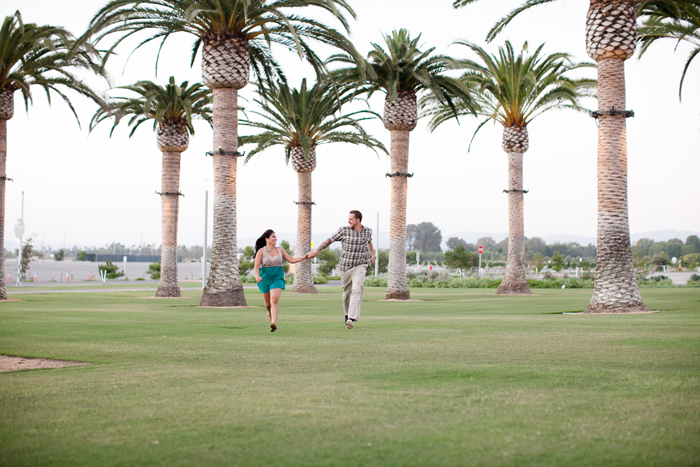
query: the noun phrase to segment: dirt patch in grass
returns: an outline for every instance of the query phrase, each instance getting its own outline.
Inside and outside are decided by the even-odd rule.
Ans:
[[[6,298],[8,299],[0,300],[0,303],[13,302],[24,302],[24,300],[16,299]]]
[[[49,359],[31,358],[12,356],[0,355],[0,372],[7,372],[30,369],[59,368],[70,366],[88,365],[89,363],[85,362],[69,361]]]
[[[260,306],[225,306],[221,307],[207,306],[197,306],[193,308],[213,309],[229,309],[250,308],[263,308]]]

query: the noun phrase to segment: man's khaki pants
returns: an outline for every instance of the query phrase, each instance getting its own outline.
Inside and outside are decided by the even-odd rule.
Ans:
[[[341,274],[341,278],[343,290],[343,303],[345,315],[349,318],[355,320],[359,320],[362,300],[364,289],[364,283],[367,267],[366,265],[359,265]]]

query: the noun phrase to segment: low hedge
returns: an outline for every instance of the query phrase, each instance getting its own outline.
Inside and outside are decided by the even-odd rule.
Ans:
[[[503,279],[497,279],[470,277],[450,277],[446,279],[432,280],[421,278],[408,278],[407,283],[410,288],[497,288]],[[559,289],[563,288],[576,289],[593,289],[595,283],[593,279],[573,278],[556,278],[558,279],[546,280],[527,279],[528,283],[532,289]],[[672,287],[674,286],[671,280],[664,277],[656,280],[657,275],[653,279],[638,279],[638,286],[643,288],[648,287]],[[387,278],[372,278],[365,279],[365,286],[372,287],[387,287]],[[700,286],[700,280],[696,281],[689,281],[687,286]]]

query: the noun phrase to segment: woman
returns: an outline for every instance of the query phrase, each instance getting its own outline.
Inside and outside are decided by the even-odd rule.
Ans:
[[[296,263],[308,259],[308,255],[300,258],[293,258],[282,248],[276,246],[277,238],[273,230],[267,229],[263,234],[256,242],[255,247],[255,258],[254,275],[260,291],[262,292],[265,305],[268,311],[267,318],[271,322],[270,331],[273,332],[277,329],[276,324],[279,311],[279,299],[281,295],[281,291],[285,289],[284,274],[282,263],[283,258],[290,263]]]

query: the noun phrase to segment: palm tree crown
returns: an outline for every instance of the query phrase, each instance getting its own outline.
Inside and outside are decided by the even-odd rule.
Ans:
[[[95,59],[99,59],[99,53],[90,45],[76,40],[72,34],[63,28],[51,26],[38,26],[32,23],[23,23],[20,13],[16,11],[15,15],[6,17],[0,28],[0,93],[11,94],[17,90],[21,91],[27,109],[32,100],[31,86],[38,86],[44,89],[50,101],[51,92],[56,93],[66,102],[78,120],[73,104],[63,90],[70,89],[90,98],[101,105],[102,100],[98,94],[76,77],[72,69],[86,69],[99,75],[106,76]]]
[[[418,46],[420,35],[412,40],[407,30],[400,29],[389,34],[383,34],[386,50],[376,43],[372,43],[372,47],[361,67],[349,67],[334,71],[334,76],[342,82],[355,82],[361,84],[359,92],[365,92],[370,95],[379,90],[386,92],[388,100],[395,100],[399,94],[406,93],[414,94],[423,91],[433,95],[439,100],[451,106],[454,98],[460,98],[466,102],[470,100],[469,92],[458,80],[444,74],[444,72],[455,68],[455,61],[446,55],[433,55],[434,47],[422,52]],[[329,58],[329,62],[352,63],[352,58],[346,55],[335,55]]]
[[[527,56],[527,41],[524,45],[520,53],[516,54],[512,44],[507,41],[497,54],[491,54],[475,44],[463,41],[456,43],[469,47],[481,61],[462,60],[460,65],[469,70],[461,78],[466,87],[471,88],[478,115],[486,117],[477,128],[474,137],[484,124],[492,120],[501,124],[505,127],[526,127],[533,119],[549,110],[559,108],[570,108],[576,110],[583,110],[580,104],[582,97],[592,97],[596,86],[596,80],[587,78],[574,79],[564,75],[576,69],[596,66],[589,63],[574,63],[570,54],[559,52],[547,55],[541,54],[544,44],[539,46],[532,55]],[[426,113],[432,116],[430,126],[434,129],[453,116],[452,109],[428,98],[423,100],[422,104],[429,109]],[[458,115],[471,113],[473,109],[472,101],[465,104],[459,102],[458,107]]]
[[[317,20],[289,13],[292,9],[313,6],[326,10],[338,18],[345,29],[349,31],[349,24],[341,9],[355,19],[355,14],[346,0],[144,0],[112,0],[97,13],[91,22],[89,33],[94,35],[97,42],[112,34],[119,33],[121,37],[109,48],[108,56],[121,41],[143,30],[156,30],[153,34],[138,44],[136,48],[155,40],[161,40],[160,49],[171,35],[177,32],[187,32],[197,37],[192,48],[191,65],[203,44],[234,38],[247,42],[250,47],[251,66],[258,76],[269,76],[280,75],[280,69],[271,54],[269,46],[274,43],[296,52],[307,59],[319,74],[324,65],[305,40],[309,38],[340,48],[353,56],[357,56],[355,49],[342,34]]]
[[[694,58],[700,53],[700,0],[667,0],[665,1],[648,2],[640,6],[639,15],[646,19],[639,29],[641,48],[640,57],[647,51],[651,45],[660,40],[670,39],[679,42],[687,42],[693,47],[686,61],[682,74],[679,87],[679,101],[681,97],[684,81],[689,67]]]
[[[362,110],[340,115],[343,106],[353,101],[357,97],[349,86],[341,87],[337,86],[327,79],[308,87],[304,78],[299,89],[292,89],[285,82],[277,86],[259,84],[260,97],[254,101],[261,107],[262,112],[254,111],[247,112],[261,117],[262,121],[241,120],[241,124],[263,130],[260,134],[240,137],[241,144],[258,144],[247,154],[246,161],[258,153],[272,146],[281,145],[285,147],[286,160],[288,164],[293,149],[299,147],[304,148],[304,155],[307,160],[312,149],[318,145],[339,142],[361,145],[387,152],[382,143],[366,133],[359,121],[380,117],[377,113],[367,110]]]
[[[115,117],[110,136],[123,117],[131,116],[128,125],[133,127],[130,133],[130,138],[142,123],[154,120],[154,130],[159,123],[166,126],[173,125],[185,125],[190,134],[195,134],[192,122],[193,117],[198,117],[212,124],[211,91],[199,83],[189,84],[188,80],[177,85],[174,77],[170,77],[167,85],[162,86],[150,81],[141,81],[129,86],[118,87],[133,92],[139,97],[118,97],[105,107],[98,110],[93,117],[90,125],[91,129],[107,118]]]

